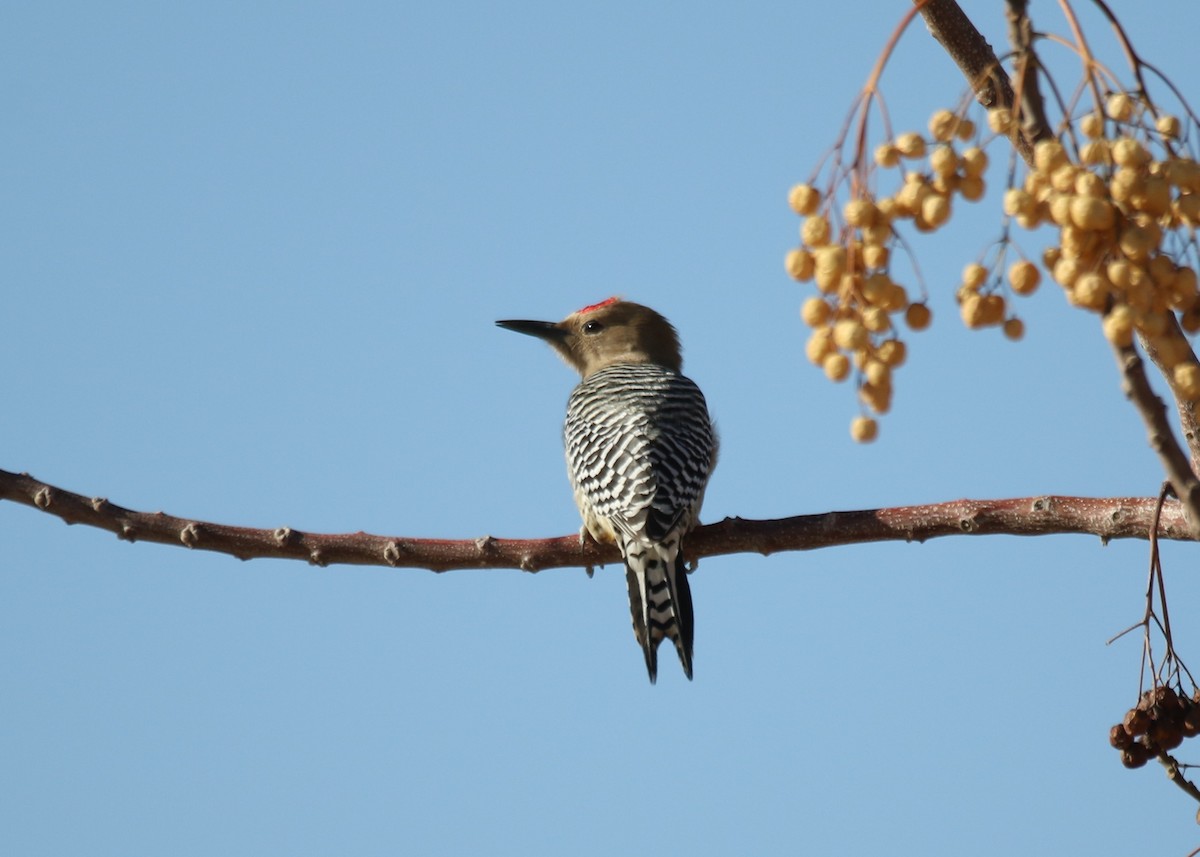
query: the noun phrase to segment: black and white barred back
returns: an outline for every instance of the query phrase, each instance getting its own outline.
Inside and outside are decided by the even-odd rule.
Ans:
[[[586,528],[598,540],[616,540],[625,560],[634,632],[643,651],[651,681],[656,679],[658,645],[665,636],[673,641],[688,679],[692,678],[693,611],[682,546],[683,536],[695,526],[707,484],[717,459],[717,439],[702,392],[689,378],[656,364],[616,364],[591,375],[571,393],[564,432],[568,472]]]

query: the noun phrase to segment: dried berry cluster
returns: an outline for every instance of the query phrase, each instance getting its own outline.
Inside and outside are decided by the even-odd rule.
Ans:
[[[1200,332],[1200,243],[1200,164],[1183,147],[1181,120],[1160,112],[1144,99],[1119,91],[1107,97],[1101,110],[1065,119],[1057,137],[1038,142],[1025,175],[1012,177],[1002,200],[1005,219],[1029,231],[1045,226],[1056,230],[1056,240],[1040,260],[1073,305],[1102,315],[1104,334],[1117,346],[1129,346],[1138,333],[1165,369],[1177,400],[1191,403],[1200,418],[1200,367],[1184,334]],[[857,368],[859,397],[869,413],[886,414],[892,400],[892,372],[905,361],[905,344],[894,327],[902,314],[910,330],[927,328],[932,316],[924,301],[911,303],[907,291],[893,279],[891,261],[900,239],[897,229],[907,220],[917,232],[933,232],[951,219],[955,197],[975,202],[984,196],[988,159],[971,120],[945,109],[930,118],[928,135],[906,132],[875,148],[873,165],[862,159],[823,193],[809,183],[793,186],[788,202],[802,218],[801,245],[786,255],[787,272],[798,281],[814,282],[820,294],[804,301],[801,315],[812,330],[805,353],[832,381],[843,381]],[[999,325],[1008,339],[1019,340],[1025,324],[1011,312],[1009,295],[1027,296],[1037,290],[1042,276],[1036,263],[1021,257],[1010,264],[1004,277],[999,269],[1012,245],[1005,225],[1003,241],[992,268],[976,263],[966,265],[956,298],[964,325],[973,329]],[[993,109],[986,117],[992,140],[1006,140],[1019,121],[1006,109]],[[852,421],[851,434],[859,441],[873,440],[879,430],[873,417],[861,416]],[[880,173],[895,168],[902,177],[894,194],[875,191]],[[838,211],[835,196],[843,186],[851,198]]]
[[[1166,686],[1159,686],[1143,693],[1137,705],[1126,713],[1122,722],[1110,728],[1110,744],[1121,752],[1122,763],[1129,768],[1138,768],[1161,752],[1168,752],[1178,747],[1184,739],[1200,735],[1200,688],[1190,698]]]
[[[1172,371],[1175,387],[1187,399],[1200,399],[1200,369],[1178,329],[1193,333],[1200,331],[1200,291],[1195,267],[1187,262],[1189,249],[1195,250],[1194,229],[1200,225],[1200,165],[1179,147],[1180,120],[1166,114],[1155,115],[1148,105],[1121,92],[1107,98],[1104,111],[1083,115],[1076,124],[1083,142],[1069,150],[1058,140],[1042,140],[1035,148],[1034,163],[1020,187],[1009,188],[1004,197],[1004,212],[1029,230],[1048,223],[1058,230],[1058,242],[1043,255],[1045,265],[1073,305],[1102,314],[1104,334],[1115,344],[1127,347],[1140,332]],[[1004,111],[995,111],[988,121],[999,131],[1007,131],[1013,119]]]
[[[891,263],[901,221],[909,221],[918,232],[933,232],[951,219],[955,195],[972,202],[984,196],[988,156],[973,143],[959,152],[955,143],[970,143],[977,135],[975,123],[948,110],[938,110],[930,117],[928,137],[915,132],[902,133],[875,149],[874,165],[881,170],[899,169],[903,179],[892,195],[877,195],[861,183],[838,213],[832,193],[823,194],[810,183],[793,186],[788,201],[794,212],[804,218],[800,232],[801,246],[788,252],[785,263],[788,273],[799,282],[813,281],[821,294],[805,300],[800,315],[812,329],[805,351],[810,361],[822,368],[830,381],[842,381],[850,376],[852,367],[858,370],[859,399],[874,414],[886,413],[892,404],[892,372],[904,362],[907,347],[895,330],[895,318],[902,314],[909,329],[922,330],[930,325],[931,312],[924,302],[911,302],[907,290],[892,278]],[[851,434],[858,441],[870,441],[877,435],[876,419],[861,415],[852,421]],[[1004,312],[1003,299],[990,294],[984,304],[984,313]]]

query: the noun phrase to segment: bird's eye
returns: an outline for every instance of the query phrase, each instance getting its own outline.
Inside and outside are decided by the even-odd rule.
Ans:
[[[583,328],[584,333],[589,334],[594,334],[603,329],[603,323],[594,320],[586,322]]]

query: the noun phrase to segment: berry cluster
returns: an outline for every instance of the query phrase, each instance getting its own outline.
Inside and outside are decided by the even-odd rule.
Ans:
[[[1042,276],[1035,262],[1020,257],[1001,272],[1005,254],[1013,249],[1008,222],[1030,231],[1045,226],[1057,230],[1055,243],[1042,254],[1043,267],[1062,288],[1071,304],[1102,315],[1104,335],[1117,346],[1129,346],[1137,333],[1165,368],[1177,399],[1192,403],[1200,419],[1200,366],[1183,334],[1200,332],[1200,242],[1200,165],[1181,144],[1182,123],[1141,98],[1119,91],[1107,97],[1102,110],[1065,120],[1059,137],[1038,141],[1024,177],[1012,178],[1003,196],[1004,236],[992,268],[975,262],[966,266],[955,298],[964,324],[971,329],[998,326],[1010,340],[1022,339],[1025,324],[1010,311],[1009,295],[1028,296],[1038,289]],[[802,219],[800,246],[787,253],[785,268],[795,280],[814,283],[820,293],[805,300],[800,314],[812,330],[805,353],[835,383],[857,373],[859,397],[869,414],[886,414],[892,402],[892,372],[905,361],[906,347],[895,326],[900,315],[912,331],[928,328],[932,315],[923,300],[915,302],[893,277],[892,256],[902,241],[898,230],[907,221],[916,232],[933,232],[951,219],[955,197],[974,202],[984,197],[988,160],[973,121],[944,108],[931,115],[928,134],[903,133],[876,147],[872,164],[862,152],[848,173],[835,168],[831,189],[822,192],[811,183],[796,184],[789,193],[789,205]],[[1020,119],[1004,108],[987,113],[990,141],[1013,135]],[[859,416],[851,424],[852,437],[862,442],[874,439],[879,429],[873,416]],[[888,196],[876,190],[880,173],[895,169],[901,177],[896,190]],[[838,210],[838,189],[847,191],[849,200]]]
[[[1179,331],[1200,332],[1200,294],[1196,269],[1186,258],[1196,247],[1194,230],[1200,225],[1200,163],[1183,153],[1178,140],[1182,123],[1174,116],[1155,114],[1149,105],[1122,92],[1108,96],[1103,111],[1085,114],[1073,126],[1083,140],[1069,149],[1058,139],[1041,140],[1034,149],[1034,162],[1021,185],[1009,188],[1004,197],[1004,212],[1020,226],[1031,230],[1048,223],[1058,230],[1057,241],[1042,257],[1046,267],[1073,305],[1102,315],[1104,335],[1114,344],[1128,347],[1139,332],[1171,371],[1174,389],[1186,400],[1200,399],[1200,368]],[[1014,120],[1006,110],[991,111],[988,122],[998,133],[1010,131]]]
[[[880,196],[858,182],[850,199],[836,213],[834,193],[823,194],[809,182],[793,186],[789,195],[790,208],[804,219],[800,230],[801,246],[789,252],[784,262],[789,275],[801,282],[813,281],[821,294],[805,300],[800,315],[812,329],[805,351],[810,361],[822,368],[830,381],[843,381],[857,368],[859,398],[869,411],[881,415],[891,408],[893,371],[905,361],[906,345],[896,332],[894,318],[902,315],[910,330],[924,330],[933,318],[924,301],[911,302],[907,290],[892,278],[891,259],[899,238],[897,228],[907,220],[919,232],[932,232],[950,221],[955,194],[971,202],[984,196],[988,155],[976,144],[959,151],[954,144],[972,142],[976,136],[975,123],[949,110],[937,110],[930,119],[928,137],[915,132],[902,133],[874,150],[874,165],[881,170],[896,168],[903,178],[893,195]],[[879,429],[873,416],[859,416],[851,422],[851,435],[858,441],[873,441]],[[979,323],[999,311],[998,323],[1004,320],[1004,300],[996,295],[980,295],[982,311]]]
[[[1190,698],[1166,686],[1158,686],[1142,694],[1137,705],[1126,713],[1122,722],[1110,727],[1110,744],[1121,752],[1122,763],[1129,768],[1141,768],[1149,759],[1178,747],[1184,739],[1200,735],[1200,688]]]

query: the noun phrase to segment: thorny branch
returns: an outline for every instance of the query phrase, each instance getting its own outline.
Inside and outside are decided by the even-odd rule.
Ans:
[[[317,534],[286,528],[258,529],[218,524],[155,512],[139,512],[52,486],[27,475],[0,470],[0,498],[45,511],[71,524],[82,524],[110,531],[127,541],[145,541],[224,553],[243,559],[259,558],[300,559],[317,565],[350,564],[430,569],[439,572],[455,569],[512,568],[533,572],[558,567],[589,567],[620,561],[616,548],[569,536],[544,539],[497,539],[489,536],[464,540],[420,539],[359,533]],[[987,501],[963,500],[932,504],[818,514],[771,520],[729,519],[696,529],[687,539],[690,559],[738,553],[768,554],[880,541],[918,541],[950,535],[1012,535],[1089,534],[1103,539],[1147,538],[1157,498],[1092,498],[1047,496]],[[1159,538],[1179,540],[1193,539],[1177,503],[1165,507],[1158,530]]]

